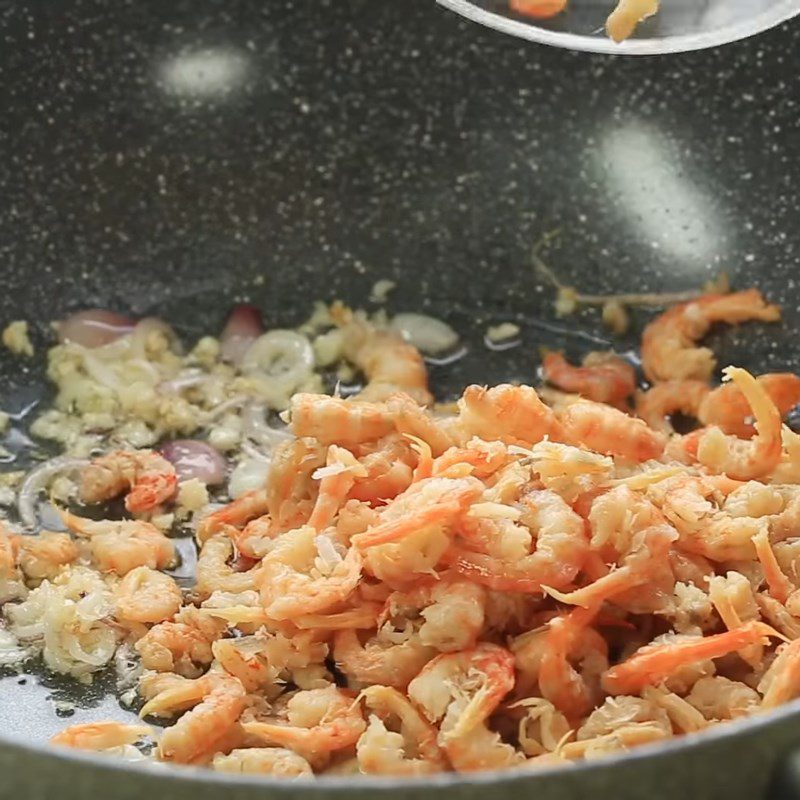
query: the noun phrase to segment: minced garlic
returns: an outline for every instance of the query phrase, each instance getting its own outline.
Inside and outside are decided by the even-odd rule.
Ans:
[[[23,320],[18,320],[10,323],[2,332],[2,342],[13,353],[30,357],[34,356],[34,349],[28,334],[28,323]]]

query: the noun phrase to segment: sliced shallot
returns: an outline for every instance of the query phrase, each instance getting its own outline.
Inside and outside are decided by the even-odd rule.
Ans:
[[[264,328],[261,311],[253,305],[241,304],[234,307],[230,314],[220,337],[221,355],[223,359],[236,365],[240,364],[246,352],[253,343],[264,332]]]
[[[161,449],[162,455],[173,464],[180,480],[183,481],[195,478],[208,485],[214,486],[224,482],[227,470],[227,463],[224,457],[213,447],[204,441],[196,440],[175,440],[164,445]]]
[[[132,332],[137,322],[133,318],[102,309],[90,309],[75,313],[56,325],[60,342],[71,342],[87,348],[97,348],[108,344]]]
[[[17,504],[19,516],[24,525],[30,528],[35,528],[38,522],[37,505],[39,494],[50,482],[56,475],[83,468],[89,464],[89,460],[64,456],[60,456],[44,462],[36,467],[26,477],[19,488]]]
[[[271,386],[276,394],[282,393],[290,394],[306,381],[314,369],[314,351],[307,337],[290,330],[275,329],[264,334],[253,342],[242,358],[241,366],[243,371],[250,374],[258,374],[268,378]]]

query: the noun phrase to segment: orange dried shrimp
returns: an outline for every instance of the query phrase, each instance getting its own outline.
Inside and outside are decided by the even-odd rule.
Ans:
[[[743,369],[727,368],[722,386],[711,386],[715,357],[698,343],[712,323],[777,320],[780,311],[753,291],[708,296],[671,308],[647,326],[642,349],[645,373],[654,384],[628,409],[637,385],[633,367],[611,354],[591,355],[578,368],[552,352],[543,364],[547,381],[578,396],[550,407],[531,386],[467,387],[448,417],[430,410],[424,364],[412,346],[346,320],[345,342],[371,386],[351,400],[301,391],[289,403],[289,437],[274,451],[264,484],[194,519],[199,558],[196,585],[185,593],[168,574],[176,552],[156,523],[188,491],[155,451],[110,452],[83,469],[79,488],[84,501],[123,495],[136,520],[91,521],[64,511],[68,533],[25,537],[0,527],[0,593],[10,630],[21,637],[50,625],[44,659],[55,669],[70,673],[71,658],[102,665],[122,640],[132,645],[144,670],[139,682],[143,716],[167,721],[152,757],[228,771],[304,777],[335,770],[401,776],[566,763],[692,732],[800,698],[800,439],[781,422],[800,397],[800,379],[786,372],[755,378]],[[71,727],[54,738],[55,744],[124,754],[151,728],[110,722]],[[696,417],[701,427],[685,435],[673,432],[670,414]]]

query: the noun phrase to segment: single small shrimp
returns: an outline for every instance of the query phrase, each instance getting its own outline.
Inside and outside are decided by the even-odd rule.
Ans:
[[[532,387],[503,384],[490,388],[474,385],[467,387],[458,403],[460,426],[469,437],[475,436],[488,441],[497,440],[510,444],[529,446],[540,441],[546,436],[560,439],[560,425],[552,409],[545,405]]]
[[[595,698],[591,689],[570,662],[570,656],[580,638],[584,638],[597,613],[597,607],[588,609],[578,608],[563,616],[557,616],[549,622],[549,629],[545,638],[538,676],[539,686],[542,696],[551,702],[555,707],[569,718],[576,719],[583,717],[595,704]]]
[[[557,753],[549,754],[552,758],[556,755],[567,762],[579,759],[591,760],[621,752],[627,752],[631,748],[662,741],[669,736],[664,726],[655,722],[649,723],[622,724],[612,732],[589,739],[564,743]],[[553,763],[558,763],[557,759],[553,758]],[[539,757],[537,761],[545,757]]]
[[[781,604],[786,605],[788,599],[797,589],[782,571],[770,542],[768,528],[766,524],[753,538],[756,555],[761,565],[770,595]]]
[[[333,686],[296,692],[285,705],[286,720],[244,722],[242,726],[247,734],[263,742],[288,748],[314,762],[335,752],[354,746],[367,727],[359,704],[355,703],[352,695]]]
[[[675,580],[669,571],[668,552],[679,536],[671,525],[661,522],[644,528],[632,538],[630,550],[622,560],[622,565],[587,585],[566,593],[547,587],[547,592],[561,602],[590,608],[606,600],[625,606],[632,601],[635,606],[642,602],[651,614],[653,600],[659,603],[663,590],[656,578],[663,577],[672,585]],[[652,583],[655,590],[655,598],[639,587],[647,587]]]
[[[606,20],[605,28],[608,36],[617,43],[623,41],[631,36],[640,22],[658,12],[659,0],[618,0],[616,7]]]
[[[514,748],[502,742],[499,736],[487,728],[486,721],[514,686],[514,657],[509,651],[496,645],[483,643],[472,649],[440,655],[427,664],[408,687],[408,695],[432,723],[440,721],[438,743],[445,750],[455,770],[467,771],[514,766],[522,760]]]
[[[414,475],[412,468],[419,459],[414,453],[411,437],[392,435],[376,442],[373,446],[363,445],[358,448],[358,459],[363,470],[363,474],[356,475],[353,485],[347,495],[352,500],[368,503],[372,507],[378,507],[393,499],[404,491],[411,485]],[[429,447],[423,442],[423,447]]]
[[[323,630],[327,631],[348,630],[364,630],[374,628],[382,607],[375,603],[362,602],[352,608],[328,614],[307,614],[296,617],[292,620],[292,624],[302,630]]]
[[[203,518],[197,526],[195,536],[199,544],[203,544],[212,536],[226,526],[231,526],[235,528],[242,528],[251,521],[267,513],[269,509],[268,500],[268,493],[266,489],[258,489],[244,494],[235,500]]]
[[[186,684],[191,683],[191,679],[182,676],[171,672],[159,672],[147,671],[139,678],[138,691],[142,699],[146,702],[168,689],[172,689]],[[164,717],[169,717],[173,716],[181,710],[180,708],[175,708],[164,712]],[[187,709],[192,704],[188,704]]]
[[[765,637],[779,636],[775,630],[762,622],[752,621],[733,630],[704,637],[684,637],[668,643],[646,645],[638,650],[627,660],[608,669],[602,677],[602,688],[611,695],[638,694],[644,687],[661,683],[681,666],[708,659],[715,659],[737,651],[749,645],[761,642]]]
[[[220,527],[220,531],[229,537],[239,554],[255,561],[260,561],[272,547],[279,532],[271,517],[266,514],[248,522],[243,529],[229,525]]]
[[[564,715],[555,708],[551,702],[539,697],[529,697],[515,702],[506,707],[513,712],[520,708],[525,712],[519,722],[517,736],[521,749],[527,757],[535,757],[556,751],[564,739],[572,734],[572,729]]]
[[[499,646],[487,643],[482,643],[474,648],[454,653],[441,654],[428,663],[409,686],[408,695],[423,711],[430,721],[437,722],[445,717],[460,683],[469,684],[472,677],[482,679],[472,687],[470,701],[465,716],[449,720],[451,734],[468,731],[472,726],[486,720],[514,686],[514,659],[510,652]]]
[[[397,541],[426,528],[434,526],[451,526],[483,492],[483,485],[475,478],[462,478],[458,479],[433,477],[415,483],[379,512],[379,523],[352,537],[351,543],[362,550]]]
[[[748,517],[732,517],[714,503],[715,488],[706,478],[689,475],[679,475],[652,486],[648,491],[648,495],[661,509],[666,518],[680,534],[680,546],[684,550],[717,562],[740,560],[749,561],[754,556],[753,537],[761,528],[761,521]]]
[[[656,525],[664,521],[663,515],[651,501],[625,484],[620,484],[606,490],[594,497],[585,515],[591,530],[591,549],[602,556],[606,562],[611,562],[631,552],[634,537],[649,527]]]
[[[644,698],[622,696],[613,698],[606,698],[604,702],[594,709],[578,728],[576,732],[577,743],[590,743],[608,735],[612,735],[623,729],[654,727],[661,728],[661,738],[672,736],[672,730],[668,714],[653,700]]]
[[[580,401],[566,407],[559,417],[566,440],[571,444],[582,445],[597,453],[617,457],[635,463],[639,463],[660,457],[664,450],[666,438],[663,434],[650,428],[643,420],[632,417],[617,409],[610,406],[589,401]]]
[[[724,370],[724,378],[732,381],[745,397],[755,419],[756,434],[752,440],[742,440],[726,435],[718,428],[710,427],[699,440],[697,458],[702,465],[717,473],[723,473],[734,479],[749,480],[761,477],[773,471],[780,461],[782,452],[781,416],[777,408],[762,386],[746,371],[740,368],[729,367]]]
[[[701,713],[706,720],[713,721],[735,719],[750,715],[756,711],[761,701],[757,692],[746,684],[717,675],[700,678],[694,685],[685,700]]]
[[[287,627],[287,632],[268,633],[263,628],[252,635],[218,639],[212,645],[212,650],[219,665],[227,672],[240,680],[247,691],[262,692],[282,691],[282,685],[289,681],[298,682],[297,676],[300,672],[309,668],[321,667],[328,654],[328,645],[321,641],[318,631],[297,631]]]
[[[239,680],[223,673],[210,673],[202,677],[165,689],[146,703],[141,710],[140,716],[156,715],[163,716],[192,705],[191,709],[181,716],[175,724],[165,730],[158,744],[159,759],[185,764],[202,763],[208,760],[217,752],[220,741],[225,739],[238,720],[245,707],[246,696],[244,688]]]
[[[745,576],[735,571],[730,571],[724,575],[715,575],[708,580],[708,597],[720,618],[729,631],[740,627],[747,622],[760,618],[760,613],[752,586]],[[744,648],[738,652],[739,656],[754,668],[758,667],[763,659],[763,646],[759,643]]]
[[[106,501],[126,492],[125,507],[132,513],[144,513],[171,499],[177,490],[178,481],[174,466],[158,453],[148,450],[124,451],[118,450],[96,458],[81,473],[80,495],[82,502],[95,503]]]
[[[290,427],[297,437],[313,438],[323,445],[337,444],[346,447],[383,438],[395,431],[395,415],[384,402],[370,402],[313,394],[299,393],[292,396],[290,408]]]
[[[375,577],[390,589],[406,589],[410,583],[433,575],[451,545],[452,529],[449,524],[441,524],[443,517],[450,516],[449,512],[443,514],[442,509],[434,506],[427,514],[423,510],[417,520],[410,516],[388,523],[387,527],[381,526],[380,534],[391,535],[394,541],[367,547],[363,552],[365,574]],[[369,527],[362,535],[369,536],[372,531]]]
[[[237,571],[229,563],[233,555],[233,535],[227,536],[224,530],[206,541],[201,550],[197,560],[195,592],[205,599],[216,591],[236,593],[257,589],[260,573],[259,567],[243,572]]]
[[[440,477],[463,477],[465,473],[485,480],[496,473],[509,463],[510,456],[507,447],[501,442],[490,442],[474,437],[462,447],[453,447],[449,448],[432,462],[430,475]]]
[[[708,331],[713,324],[720,322],[736,324],[752,320],[771,322],[780,320],[780,308],[775,305],[767,305],[757,288],[730,294],[710,294],[696,300],[674,306],[648,324],[643,333],[641,351],[644,373],[652,381],[695,379],[708,382],[715,367],[716,362],[712,350],[695,345]]]
[[[762,616],[766,621],[782,634],[791,640],[800,639],[800,620],[789,612],[785,606],[765,592],[756,594],[756,601]]]
[[[120,621],[144,623],[158,623],[172,618],[179,610],[183,601],[182,593],[174,579],[170,576],[142,565],[133,569],[124,576],[115,590],[115,616]]]
[[[344,556],[338,553],[329,539],[330,547],[321,552],[317,532],[309,525],[283,535],[277,539],[273,548],[261,561],[259,582],[262,605],[270,617],[277,620],[286,620],[302,615],[326,611],[337,604],[346,601],[358,585],[361,576],[363,559],[356,547],[350,547]]]
[[[732,570],[724,574],[718,574],[708,579],[708,596],[724,625],[729,629],[737,628],[746,622],[758,619],[760,615],[752,585],[748,579],[741,573]]]
[[[44,531],[36,536],[21,536],[18,540],[19,551],[18,558],[20,568],[27,577],[34,580],[52,579],[63,567],[73,562],[78,558],[79,550],[76,544],[68,534]]]
[[[589,400],[623,408],[628,398],[634,393],[636,386],[636,378],[634,369],[630,363],[612,353],[591,353],[585,358],[581,367],[570,365],[561,353],[550,351],[544,357],[542,367],[545,380],[564,391],[578,394]]]
[[[328,449],[326,466],[316,471],[312,476],[320,480],[318,495],[307,524],[320,532],[332,524],[340,508],[345,501],[357,477],[366,477],[367,473],[365,468],[353,455],[349,450],[332,444]]]
[[[787,503],[785,498],[779,488],[755,481],[741,482],[731,482],[736,486],[730,491],[719,483],[721,477],[723,481],[725,476],[715,477],[708,476],[707,481],[725,497],[722,506],[722,510],[732,517],[750,517],[759,518],[779,515],[785,510]]]
[[[227,773],[269,775],[284,778],[313,777],[313,769],[306,759],[290,750],[278,747],[259,748],[250,747],[243,749],[234,749],[229,754],[217,753],[213,758],[211,766],[215,771]]]
[[[669,560],[679,533],[666,521],[664,515],[646,496],[632,490],[626,483],[620,483],[595,498],[587,515],[591,530],[591,552],[600,560],[584,570],[584,575],[594,582],[566,595],[550,592],[565,602],[577,602],[584,606],[607,599],[615,605],[633,614],[655,613],[660,614],[670,613],[674,604],[675,577]],[[619,568],[609,568],[607,564],[620,564]]]
[[[654,687],[645,687],[642,693],[642,698],[664,711],[668,718],[670,725],[669,736],[673,733],[692,733],[706,729],[709,723],[701,712],[692,704],[677,694],[668,690],[665,686]],[[701,678],[691,690],[695,691],[698,683],[709,679]]]
[[[529,464],[527,459],[511,461],[494,474],[490,476],[486,483],[487,488],[483,496],[484,502],[504,506],[512,506],[517,503],[527,487],[532,483],[534,468],[538,466],[531,460]],[[546,488],[552,488],[542,476],[540,471],[539,476]],[[532,448],[532,452],[545,443],[539,443]]]
[[[728,383],[721,385],[706,395],[698,407],[696,415],[702,426],[715,426],[721,429],[725,434],[744,439],[753,436],[755,428],[750,418],[753,412],[744,392],[735,384]],[[800,402],[800,377],[792,373],[774,373],[759,376],[755,380],[775,405],[782,419]]]
[[[608,480],[615,466],[611,458],[594,453],[582,448],[555,442],[543,441],[534,445],[523,457],[524,463],[530,466],[538,476],[544,487],[557,493],[579,513],[579,498],[585,503],[591,500],[601,484]]]
[[[357,397],[365,401],[382,401],[399,392],[406,393],[420,405],[429,405],[433,399],[428,389],[428,375],[424,360],[417,348],[392,331],[380,330],[361,320],[353,319],[342,327],[343,349],[346,358],[364,373],[368,383]]]
[[[800,695],[800,640],[795,640],[778,649],[776,658],[759,683],[757,688],[763,697],[761,705],[765,709],[771,709],[788,702]]]
[[[394,394],[386,402],[387,409],[393,414],[395,429],[400,435],[413,436],[425,442],[431,449],[433,455],[437,456],[461,440],[461,432],[456,429],[448,429],[448,420],[441,417],[435,417],[427,409],[422,407],[411,397],[406,394]]]
[[[378,684],[404,690],[410,682],[437,653],[434,647],[422,644],[418,635],[408,635],[395,642],[391,633],[380,632],[364,641],[354,629],[337,630],[334,636],[333,654],[337,667],[348,679],[348,685],[352,688],[360,688]]]
[[[213,655],[220,666],[230,675],[239,679],[247,693],[253,693],[264,689],[273,683],[277,677],[279,671],[271,668],[265,656],[267,642],[266,638],[257,634],[255,636],[219,639],[213,642],[211,646]]]
[[[688,417],[698,418],[704,401],[712,390],[705,381],[689,379],[685,380],[671,380],[654,384],[651,388],[636,395],[635,407],[637,415],[642,419],[654,430],[667,434],[673,433],[673,428],[668,419],[671,415],[678,413]]]
[[[274,452],[267,479],[266,496],[268,513],[276,532],[282,532],[304,525],[312,512],[317,491],[315,483],[312,477],[316,470],[325,466],[326,458],[326,447],[320,443],[306,438],[286,441]]]
[[[195,677],[213,660],[211,641],[206,633],[193,626],[179,622],[165,621],[157,624],[135,643],[135,648],[141,657],[142,665],[147,669],[163,672],[177,672],[180,676]]]
[[[460,546],[453,546],[448,557],[453,569],[471,580],[496,591],[542,592],[544,586],[563,588],[569,585],[579,572],[588,553],[589,547],[583,519],[557,494],[549,490],[532,490],[523,497],[521,523],[535,534],[535,546],[532,552],[509,561],[488,553],[476,552]]]
[[[65,510],[61,510],[60,515],[67,528],[78,535],[89,539],[92,556],[99,569],[104,572],[114,572],[123,576],[136,567],[145,566],[154,569],[165,569],[175,564],[176,554],[174,543],[152,524],[139,520],[123,520],[119,521],[107,520],[95,521],[79,517]]]
[[[152,736],[152,729],[146,725],[127,724],[115,721],[102,721],[104,722],[87,723],[70,726],[56,734],[50,740],[51,744],[85,750],[100,751],[132,744],[146,736]]]
[[[447,768],[445,756],[437,743],[437,732],[402,693],[393,688],[379,685],[372,685],[363,690],[360,695],[370,713],[369,725],[357,742],[357,758],[362,773],[402,776],[425,775],[443,771]]]
[[[418,632],[419,640],[423,645],[433,647],[442,652],[454,652],[474,646],[483,630],[485,621],[486,590],[479,585],[452,577],[441,577],[436,582],[421,584],[407,592],[395,592],[388,598],[381,619],[419,615],[423,621]]]
[[[119,622],[149,623],[162,622],[173,617],[181,607],[183,599],[180,588],[173,578],[149,567],[134,567],[117,585],[114,590],[114,614]]]

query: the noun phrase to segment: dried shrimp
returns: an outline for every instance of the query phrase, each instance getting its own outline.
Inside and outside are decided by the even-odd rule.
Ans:
[[[136,663],[142,718],[167,726],[157,734],[146,723],[97,722],[72,726],[53,737],[53,744],[234,772],[305,780],[328,773],[410,776],[567,764],[725,724],[800,697],[800,438],[783,423],[800,398],[800,378],[787,372],[759,376],[729,366],[714,386],[715,357],[700,341],[714,323],[774,322],[781,312],[752,290],[686,298],[648,324],[641,343],[646,390],[626,356],[593,352],[577,367],[555,352],[544,355],[543,378],[563,393],[556,403],[529,385],[467,386],[457,404],[433,407],[423,357],[385,320],[333,304],[294,332],[239,326],[227,347],[207,337],[186,357],[163,322],[131,323],[91,347],[82,334],[53,349],[50,372],[61,392],[49,422],[72,426],[73,438],[60,441],[89,457],[49,471],[45,488],[63,520],[62,532],[4,522],[0,528],[0,595],[4,630],[53,670],[87,683],[112,664],[117,651]],[[325,394],[309,360],[362,383],[346,397]],[[226,459],[257,465],[247,491],[225,491]],[[154,450],[161,440],[196,431],[207,441]],[[623,3],[610,24],[631,27],[618,14],[640,16],[655,7]],[[523,13],[548,14],[560,4],[517,3]],[[676,434],[677,414],[698,423],[694,430]],[[269,410],[284,412],[285,430],[265,417]],[[174,570],[197,558],[193,575]],[[83,316],[62,329],[81,332]],[[127,394],[122,375],[140,386]]]

